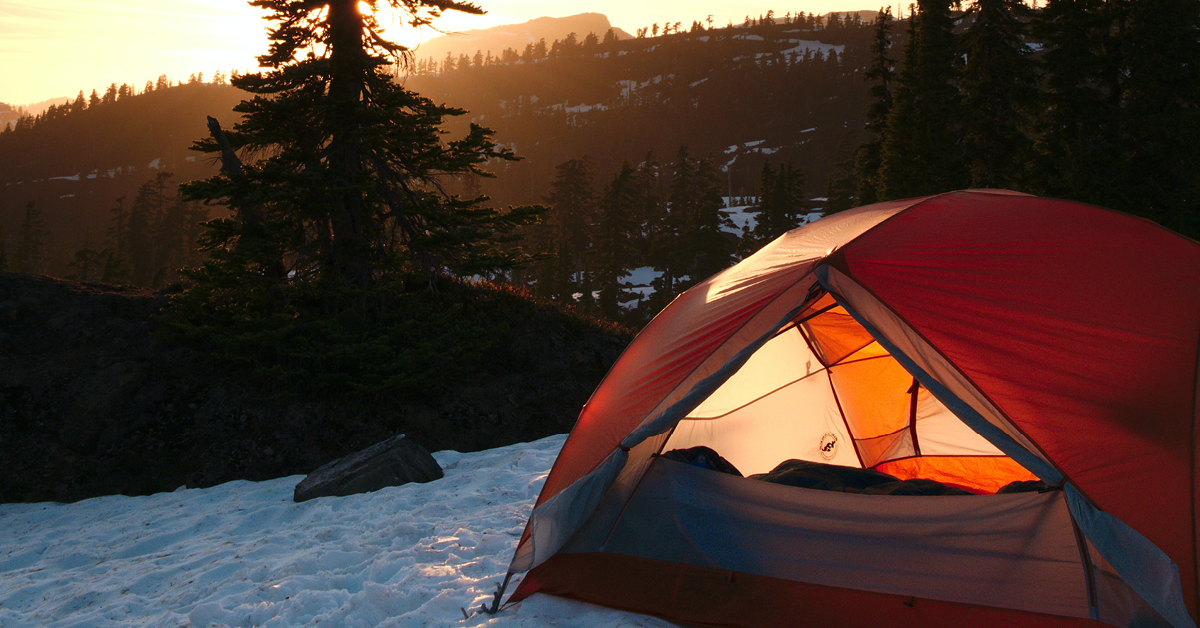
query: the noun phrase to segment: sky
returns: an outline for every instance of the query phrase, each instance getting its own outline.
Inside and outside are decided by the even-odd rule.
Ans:
[[[253,59],[267,50],[263,12],[239,0],[0,0],[0,103],[24,105],[97,89],[101,94],[110,83],[128,83],[138,88],[164,74],[174,81],[185,80],[193,73],[203,72],[207,80],[216,71],[253,69],[257,64]],[[522,22],[544,16],[561,17],[587,12],[605,13],[612,24],[630,33],[653,23],[703,21],[711,14],[715,24],[740,23],[747,14],[756,17],[773,9],[779,14],[802,11],[820,13],[879,8],[865,0],[797,0],[794,4],[755,0],[738,3],[715,0],[663,0],[651,3],[640,0],[478,0],[486,16],[446,15],[437,24],[442,30],[461,31]],[[430,30],[420,33],[399,26],[394,19],[383,19],[395,39],[410,46],[439,35]]]

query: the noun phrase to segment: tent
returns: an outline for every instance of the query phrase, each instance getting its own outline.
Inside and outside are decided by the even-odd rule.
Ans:
[[[867,206],[836,214],[789,232],[747,259],[681,294],[637,336],[587,402],[545,483],[508,573],[527,572],[510,600],[542,592],[705,626],[1147,625],[1194,626],[1198,602],[1197,441],[1200,334],[1200,245],[1147,221],[1088,205],[994,190],[971,190]],[[703,444],[747,474],[764,473],[788,458],[882,471],[901,479],[924,478],[968,488],[968,495],[877,495],[795,488],[717,472],[669,459],[661,453]],[[1035,477],[1046,484],[1040,491],[994,494],[998,486]]]

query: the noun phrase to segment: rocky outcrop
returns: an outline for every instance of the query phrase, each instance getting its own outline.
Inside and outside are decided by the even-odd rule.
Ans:
[[[325,465],[308,475],[294,488],[294,502],[302,502],[319,497],[332,496],[344,496],[375,491],[386,487],[402,485],[411,482],[424,483],[443,477],[442,469],[428,451],[402,434]]]
[[[237,479],[258,480],[308,473],[329,462],[403,432],[432,450],[475,451],[569,431],[583,403],[628,341],[626,337],[580,327],[535,308],[513,314],[506,343],[492,360],[503,367],[447,387],[447,393],[422,399],[382,396],[356,401],[289,396],[224,368],[204,354],[165,346],[153,338],[154,314],[167,303],[164,294],[135,289],[0,272],[0,475],[0,501],[71,501],[106,494],[148,494],[184,486],[203,487]]]

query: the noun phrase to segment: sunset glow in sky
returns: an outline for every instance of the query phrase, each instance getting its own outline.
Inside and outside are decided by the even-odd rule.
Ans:
[[[163,73],[175,81],[186,80],[191,73],[204,72],[206,79],[216,71],[256,67],[255,57],[267,51],[262,12],[238,0],[0,0],[0,102],[22,105],[97,89],[101,94],[110,83],[128,83],[140,89]],[[792,5],[761,0],[739,3],[710,0],[665,0],[653,3],[642,0],[567,0],[482,0],[478,3],[489,13],[483,16],[446,15],[438,24],[442,29],[467,30],[521,22],[544,16],[560,17],[586,12],[605,13],[612,24],[631,33],[652,23],[681,22],[686,26],[711,14],[715,24],[741,23],[746,15],[758,16],[773,8],[779,14],[802,11],[820,13],[879,8],[861,0],[803,0]],[[438,35],[431,31],[419,33],[395,23],[390,30],[394,38],[411,46]]]

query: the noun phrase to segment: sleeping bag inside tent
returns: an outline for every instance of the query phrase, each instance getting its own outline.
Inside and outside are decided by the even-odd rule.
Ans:
[[[1197,610],[1196,437],[1200,348],[1200,244],[1143,220],[1091,206],[1000,191],[974,190],[867,206],[836,214],[791,231],[752,256],[681,294],[637,336],[585,405],[543,488],[508,571],[525,574],[509,602],[542,592],[705,626],[821,626],[1038,625],[1193,626]]]

